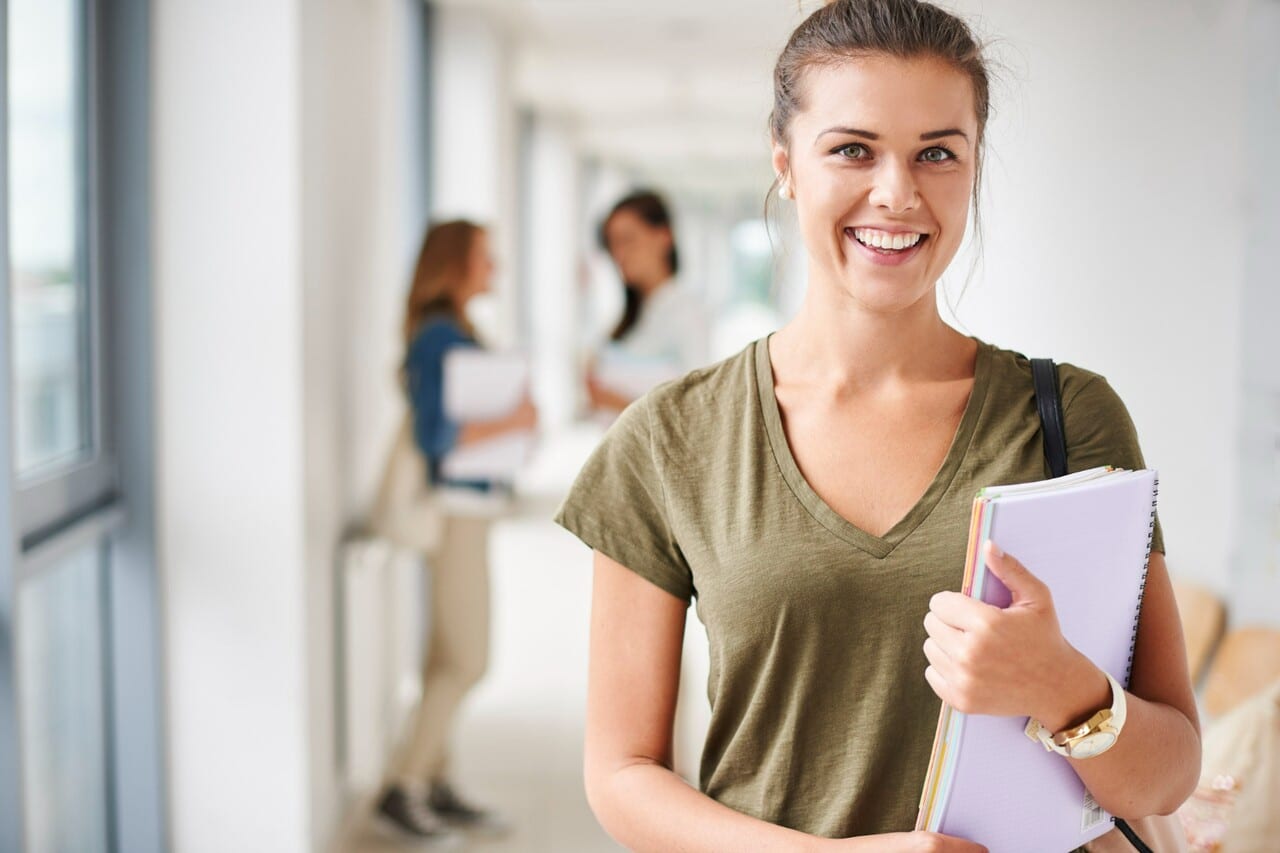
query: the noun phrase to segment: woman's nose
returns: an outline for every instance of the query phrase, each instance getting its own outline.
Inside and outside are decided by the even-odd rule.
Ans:
[[[869,199],[872,204],[894,213],[905,212],[915,208],[919,202],[919,197],[914,179],[909,166],[887,159],[882,166],[876,170],[873,179],[874,183]]]

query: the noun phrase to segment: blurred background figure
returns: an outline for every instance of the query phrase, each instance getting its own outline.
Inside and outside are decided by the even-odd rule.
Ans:
[[[462,799],[450,781],[448,761],[449,741],[456,712],[467,693],[484,675],[488,662],[490,623],[488,535],[492,517],[502,508],[500,502],[476,500],[474,495],[492,492],[498,485],[484,480],[453,481],[442,475],[442,463],[454,449],[471,446],[505,435],[529,431],[536,427],[536,410],[527,399],[511,414],[498,420],[457,423],[450,418],[445,408],[445,360],[457,348],[479,347],[466,310],[473,298],[489,290],[494,268],[487,231],[474,223],[457,219],[430,227],[424,239],[407,300],[404,327],[406,350],[403,371],[417,448],[426,460],[426,476],[438,493],[436,503],[443,520],[439,545],[430,556],[429,636],[421,685],[422,697],[412,720],[407,741],[392,768],[376,810],[383,820],[412,837],[437,841],[449,839],[451,828],[499,834],[507,829],[501,818]]]
[[[709,356],[709,323],[706,308],[679,281],[679,255],[668,205],[655,191],[635,191],[617,202],[599,227],[599,241],[617,268],[624,290],[623,314],[607,342],[588,369],[586,386],[592,408],[602,412],[615,414],[654,385],[705,365]]]

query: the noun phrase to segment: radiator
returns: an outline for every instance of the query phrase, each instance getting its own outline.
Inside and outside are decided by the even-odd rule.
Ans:
[[[378,787],[420,696],[422,657],[425,647],[429,576],[421,556],[378,538],[357,538],[343,543],[338,562],[339,670],[337,679],[339,716],[338,753],[347,794],[358,796]]]

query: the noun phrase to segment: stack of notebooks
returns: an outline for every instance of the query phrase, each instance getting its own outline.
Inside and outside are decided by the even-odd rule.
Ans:
[[[1012,602],[1008,589],[986,568],[981,546],[989,539],[1020,562],[1050,588],[1063,636],[1073,646],[1127,688],[1154,527],[1157,480],[1156,472],[1098,468],[1048,481],[983,489],[974,501],[962,593],[1003,608]],[[1066,758],[1049,751],[1023,734],[1028,719],[965,714],[943,705],[916,828],[965,838],[985,845],[991,853],[1067,852],[1113,829],[1113,818],[1096,804]]]

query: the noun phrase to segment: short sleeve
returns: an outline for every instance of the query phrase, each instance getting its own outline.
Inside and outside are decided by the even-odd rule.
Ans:
[[[1064,424],[1068,445],[1068,469],[1071,473],[1103,465],[1139,471],[1146,467],[1134,424],[1123,401],[1103,377],[1090,374],[1073,394],[1064,389]],[[1152,542],[1152,550],[1165,553],[1162,529],[1157,516]]]
[[[595,549],[688,604],[694,594],[692,574],[670,525],[661,471],[654,453],[647,396],[630,405],[611,426],[602,441],[581,470],[555,517],[555,522]]]

